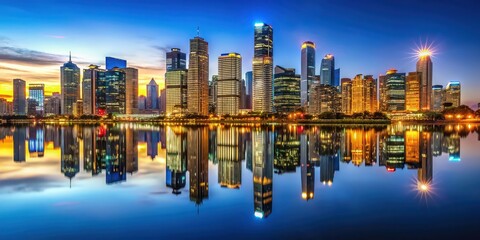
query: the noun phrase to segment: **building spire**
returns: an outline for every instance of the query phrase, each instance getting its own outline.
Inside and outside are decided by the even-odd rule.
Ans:
[[[71,62],[71,51],[69,51],[69,62]]]

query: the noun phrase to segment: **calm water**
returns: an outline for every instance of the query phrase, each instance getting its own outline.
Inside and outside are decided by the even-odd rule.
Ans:
[[[34,125],[0,128],[0,239],[51,238],[83,239],[100,238],[240,238],[269,239],[275,238],[318,239],[371,237],[385,239],[480,239],[480,141],[478,126],[473,125],[364,127],[350,128],[336,127],[278,126],[265,128],[213,125],[206,127],[160,126],[120,124],[116,125],[84,126]]]

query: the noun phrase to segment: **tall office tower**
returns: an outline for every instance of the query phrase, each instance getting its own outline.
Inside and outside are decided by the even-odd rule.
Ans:
[[[25,144],[26,138],[26,127],[18,126],[14,129],[13,136],[13,148],[14,146],[13,153],[13,158],[14,162],[25,162],[26,160],[26,148]]]
[[[216,113],[217,106],[217,102],[218,84],[218,75],[214,75],[213,74],[212,79],[209,83],[209,113],[212,114]]]
[[[405,73],[397,73],[397,69],[390,69],[385,76],[385,99],[382,99],[382,101],[386,101],[387,106],[386,111],[391,112],[405,111],[405,89],[406,85],[405,78]]]
[[[187,109],[189,113],[197,114],[202,115],[208,115],[208,88],[209,66],[208,43],[201,37],[198,36],[190,40],[190,45],[189,66],[187,82],[188,82]]]
[[[114,68],[126,68],[127,66],[127,61],[122,59],[111,57],[106,57],[106,69],[108,70],[112,70]]]
[[[416,65],[416,72],[419,72],[421,77],[420,78],[421,82],[420,91],[420,106],[421,110],[430,110],[431,108],[432,74],[432,69],[433,65],[431,59],[431,52],[428,50],[421,50],[418,55],[419,59]]]
[[[379,100],[379,109],[381,112],[385,112],[388,111],[387,96],[386,92],[387,92],[386,84],[387,76],[388,75],[380,75],[379,78]]]
[[[179,70],[173,70],[165,72],[165,79],[166,101],[166,114],[183,113],[187,112],[187,70],[177,69]]]
[[[146,97],[144,95],[140,95],[138,98],[138,109],[141,110],[145,110],[146,108]]]
[[[420,92],[421,76],[419,73],[415,72],[410,72],[406,78],[406,86],[405,103],[405,107],[407,111],[415,112],[420,110]]]
[[[125,72],[125,113],[128,114],[134,114],[138,112],[138,69],[129,67],[127,68],[120,69]]]
[[[173,127],[167,127],[166,130],[166,186],[172,188],[172,193],[177,195],[182,193],[180,190],[186,186],[187,159],[187,134],[185,128],[180,126]]]
[[[273,191],[273,148],[274,140],[272,131],[268,129],[261,129],[252,131],[252,150],[253,166],[254,212],[255,217],[260,218],[266,218],[271,214],[273,202],[272,203]]]
[[[442,85],[435,85],[433,86],[432,87],[432,98],[431,96],[432,102],[432,110],[438,112],[443,110],[444,94],[444,90]]]
[[[218,161],[218,181],[221,187],[225,187],[233,189],[238,189],[241,185],[241,163],[242,159],[240,155],[239,146],[239,140],[238,129],[231,127],[219,126],[217,129],[217,139],[216,150]]]
[[[188,159],[187,165],[189,173],[190,179],[190,200],[194,202],[198,205],[202,203],[204,199],[208,199],[208,145],[209,141],[208,136],[208,129],[205,127],[198,127],[192,129],[188,131],[187,136],[187,144],[188,142],[187,153]]]
[[[245,77],[246,93],[246,104],[245,108],[248,109],[252,109],[252,105],[253,89],[253,72],[251,71],[249,71],[245,73]]]
[[[242,72],[242,59],[240,54],[236,53],[226,53],[221,55],[218,59],[218,74],[217,90],[218,88],[217,97],[217,104],[216,113],[219,115],[234,115],[238,114],[240,107],[240,84]]]
[[[73,112],[73,106],[80,97],[80,69],[71,60],[71,54],[69,57],[69,61],[60,68],[61,72],[61,114],[71,115]]]
[[[450,81],[447,85],[445,91],[445,103],[451,103],[451,107],[457,107],[461,105],[461,86],[460,82],[456,81]]]
[[[160,113],[166,113],[166,101],[167,103],[166,98],[167,94],[166,93],[166,88],[165,88],[161,90],[160,89],[160,94],[159,107]]]
[[[181,52],[179,48],[172,48],[171,51],[166,53],[166,71],[181,70],[185,70],[186,68],[186,54],[182,52]]]
[[[44,91],[45,85],[43,84],[29,84],[29,99],[33,99],[36,103],[35,111],[35,115],[43,115],[44,113]]]
[[[311,88],[311,97],[309,107],[309,114],[317,115],[326,112],[335,112],[333,113],[341,112],[341,105],[342,103],[338,91],[337,87],[330,85],[318,84],[314,84]]]
[[[351,79],[347,78],[342,78],[341,83],[341,94],[342,106],[341,108],[343,113],[347,115],[351,115],[352,113],[352,83]]]
[[[240,82],[240,89],[239,87],[240,95],[240,109],[246,109],[247,104],[247,100],[246,89],[245,81],[243,78]]]
[[[273,30],[271,26],[263,23],[256,23],[254,33],[254,44],[253,73],[253,94],[252,99],[253,111],[258,112],[271,112],[272,110],[273,86],[272,88],[273,66]]]
[[[95,107],[96,109],[96,88],[97,76],[97,72],[101,71],[103,72],[106,70],[99,69],[99,66],[91,64],[88,68],[83,70],[83,82],[82,80],[83,88],[82,94],[83,96],[83,113],[87,115],[92,115],[96,114]]]
[[[302,44],[301,53],[301,82],[300,86],[301,90],[301,106],[306,109],[308,107],[310,87],[314,81],[315,75],[315,43],[307,41]]]
[[[336,68],[338,69],[335,69],[334,73],[334,77],[333,84],[334,86],[338,87],[342,86],[339,84],[341,84],[340,79],[340,68]]]
[[[3,98],[0,98],[0,116],[9,115],[8,112],[7,100]]]
[[[296,111],[300,109],[301,105],[301,78],[299,74],[295,74],[295,68],[284,68],[280,66],[275,66],[274,83],[274,108],[275,112],[280,113],[288,114]]]
[[[371,112],[375,112],[377,109],[377,87],[376,80],[370,74],[364,77],[359,73],[352,81],[352,113],[362,113],[366,111]]]
[[[61,114],[61,94],[57,92],[53,92],[51,97],[46,98],[45,103],[45,114],[50,115],[57,115]]]
[[[155,80],[152,78],[148,85],[147,83],[146,90],[147,94],[146,103],[146,109],[158,109],[158,101],[159,87]]]
[[[320,72],[320,76],[321,84],[327,85],[331,85],[336,86],[334,85],[335,73],[335,60],[333,55],[332,54],[328,54],[322,59],[321,63]]]
[[[105,72],[101,71],[97,72],[96,84],[96,113],[100,115],[111,114],[126,114],[126,75],[124,71],[118,68],[114,68]]]
[[[13,79],[13,111],[15,115],[25,115],[26,113],[26,83],[24,80],[20,79]]]
[[[37,101],[35,99],[29,98],[27,100],[27,114],[28,116],[32,116],[36,115]]]

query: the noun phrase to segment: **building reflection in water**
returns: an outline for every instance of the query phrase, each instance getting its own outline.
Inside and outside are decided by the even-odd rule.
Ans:
[[[255,129],[252,133],[253,172],[254,206],[254,215],[259,218],[266,218],[271,214],[272,210],[273,172],[273,144],[274,144],[272,131],[269,129]]]
[[[314,198],[314,182],[315,178],[314,172],[315,174],[314,164],[310,156],[309,141],[310,136],[307,130],[304,130],[303,127],[299,130],[301,131],[300,138],[300,154],[301,176],[302,191],[301,195],[302,199],[308,200]]]
[[[70,179],[70,187],[72,179],[79,172],[80,168],[80,160],[78,144],[77,137],[78,126],[66,126],[61,128],[61,137],[62,141],[61,146],[61,171],[64,175]]]
[[[28,127],[28,145],[29,153],[30,157],[43,157],[44,155],[44,146],[45,148],[44,141],[44,134],[43,125],[34,125]]]
[[[294,172],[296,171],[296,167],[300,166],[300,139],[299,135],[296,130],[296,127],[290,127],[281,127],[277,128],[275,132],[274,155],[274,160],[273,162],[276,173],[281,174],[283,173]]]
[[[208,128],[204,127],[193,127],[195,128],[190,128],[187,134],[187,140],[188,146],[187,148],[188,164],[190,192],[190,200],[194,202],[198,205],[202,203],[204,199],[208,199],[208,132]]]
[[[13,147],[14,145],[13,158],[14,162],[25,162],[26,160],[26,149],[25,145],[26,137],[26,129],[27,128],[19,126],[21,127],[15,127],[13,135]]]
[[[177,195],[181,193],[180,190],[186,186],[187,159],[187,133],[185,128],[180,126],[174,127],[167,127],[166,136],[166,183],[167,187],[172,188],[172,193]]]
[[[231,127],[219,126],[217,130],[216,153],[218,160],[218,181],[221,187],[231,188],[236,189],[240,188],[241,184],[241,166],[240,151],[238,129]]]

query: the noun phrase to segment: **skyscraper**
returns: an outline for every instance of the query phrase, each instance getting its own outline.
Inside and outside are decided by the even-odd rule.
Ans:
[[[29,99],[33,99],[36,103],[35,112],[36,115],[43,115],[44,113],[44,91],[45,85],[43,84],[29,84]]]
[[[322,60],[320,70],[320,76],[321,84],[334,86],[335,72],[335,60],[333,55],[331,54],[327,54]]]
[[[61,114],[61,97],[60,93],[56,92],[55,92],[50,96],[45,98],[45,114],[48,115],[57,115]]]
[[[186,68],[186,54],[182,52],[181,52],[179,48],[172,48],[171,51],[166,53],[166,71],[179,70],[185,70]]]
[[[70,54],[69,61],[60,68],[61,72],[61,113],[69,115],[73,114],[73,106],[80,98],[80,69],[71,60],[71,56]]]
[[[274,83],[274,108],[277,113],[290,113],[298,110],[301,106],[301,82],[299,74],[295,74],[295,69],[291,68],[284,68],[280,66],[275,66]]]
[[[340,68],[338,68],[334,70],[334,75],[333,86],[338,87],[340,87],[341,82],[340,81]]]
[[[165,110],[167,114],[180,113],[185,113],[187,110],[187,70],[177,69],[179,70],[171,70],[166,72],[165,77],[166,106],[166,110]]]
[[[309,114],[313,114],[315,115],[320,114],[326,112],[341,112],[341,107],[342,103],[339,95],[337,87],[332,85],[316,84],[312,84],[310,94],[311,96],[309,106]]]
[[[365,111],[372,112],[377,111],[377,87],[376,80],[371,75],[367,75],[364,77],[362,77],[362,74],[358,74],[352,81],[352,113],[361,113]]]
[[[343,113],[349,115],[353,114],[352,113],[352,83],[351,79],[347,78],[342,78],[341,83],[341,94],[342,106],[341,108]]]
[[[151,80],[147,86],[146,85],[147,90],[146,109],[155,110],[153,109],[158,109],[158,101],[159,87],[158,85],[153,78]]]
[[[309,98],[309,91],[310,87],[314,80],[315,76],[315,43],[307,41],[302,44],[301,53],[301,82],[300,86],[301,90],[301,106],[305,108],[308,104]]]
[[[189,66],[187,82],[188,82],[187,109],[189,113],[197,114],[202,115],[208,115],[208,88],[209,66],[208,43],[202,37],[197,36],[190,40],[190,45]]]
[[[273,30],[271,26],[263,23],[256,23],[254,33],[254,46],[253,71],[253,96],[252,101],[253,107],[253,111],[258,112],[271,112],[272,108],[273,88],[272,90],[273,64]]]
[[[116,67],[117,68],[126,68],[127,66],[127,61],[122,59],[111,57],[106,57],[106,68],[107,70],[111,70]]]
[[[125,68],[121,69],[125,72],[125,113],[128,114],[132,114],[137,113],[138,109],[138,69],[127,67],[129,68]]]
[[[217,97],[217,106],[216,111],[218,115],[234,115],[238,114],[240,107],[240,84],[242,73],[242,59],[240,54],[236,53],[226,53],[221,55],[218,59],[218,74],[217,90],[218,88]]]
[[[445,91],[445,103],[451,103],[451,107],[457,107],[461,105],[461,86],[460,82],[456,81],[450,81],[447,85]]]
[[[442,85],[436,85],[432,86],[432,98],[431,96],[432,102],[432,110],[437,112],[442,111],[443,107],[444,95],[444,90]]]
[[[114,68],[107,71],[98,71],[96,81],[96,110],[97,114],[101,115],[110,114],[126,114],[126,75],[124,71],[118,68]]]
[[[386,99],[382,99],[382,101],[386,101],[387,107],[386,111],[392,112],[405,111],[405,83],[406,85],[405,78],[405,73],[398,73],[396,69],[391,69],[387,72],[385,81],[386,97],[385,95]]]
[[[431,52],[427,50],[423,50],[419,52],[419,59],[416,65],[416,72],[419,72],[421,77],[420,76],[421,81],[420,90],[420,106],[421,110],[430,110],[432,106],[431,105],[432,78],[432,69],[433,65],[431,59]]]
[[[88,68],[83,70],[83,82],[82,80],[83,89],[82,93],[83,97],[83,113],[87,115],[97,114],[96,113],[96,88],[97,76],[97,72],[105,70],[99,69],[99,66],[91,64]]]
[[[253,72],[251,71],[249,71],[245,73],[246,94],[246,104],[245,108],[248,109],[252,109],[252,104],[253,86]]]
[[[13,79],[13,113],[16,115],[25,115],[26,113],[26,83],[24,80],[20,79]]]
[[[420,92],[421,76],[419,73],[415,72],[410,72],[406,78],[405,110],[409,111],[414,112],[420,110]]]

